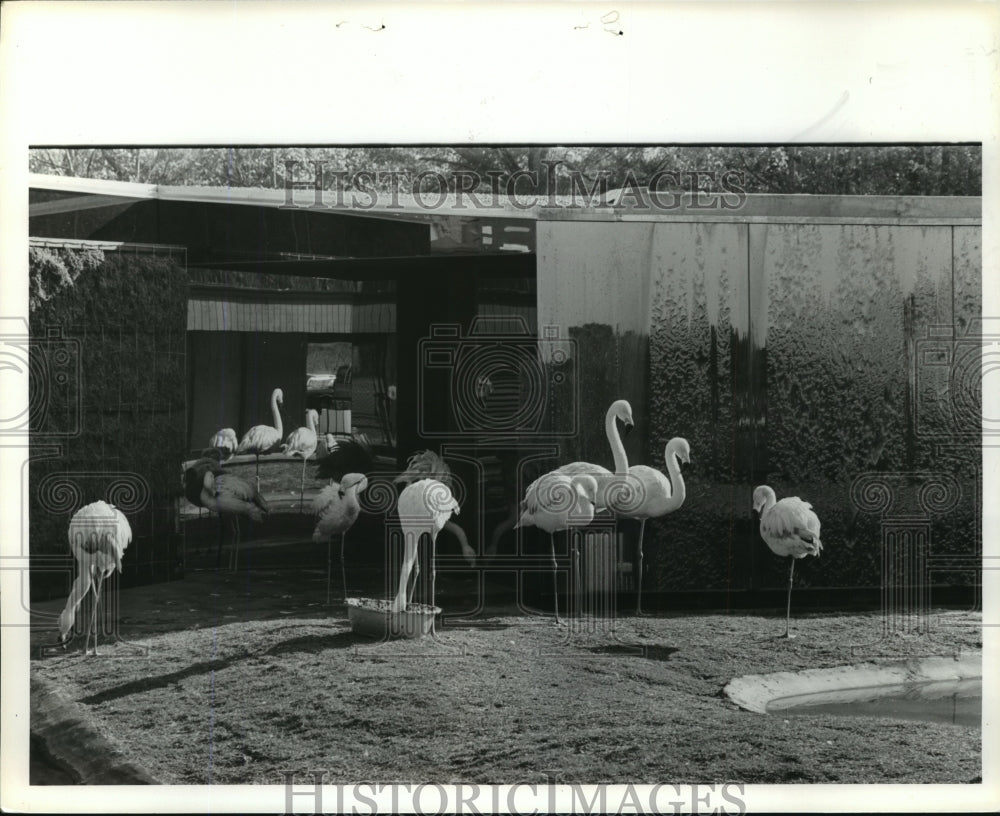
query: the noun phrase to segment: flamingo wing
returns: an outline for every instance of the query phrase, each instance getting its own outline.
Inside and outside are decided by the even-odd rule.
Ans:
[[[262,521],[264,513],[269,512],[267,504],[253,485],[241,478],[230,474],[223,474],[215,477],[213,495],[206,497],[210,500],[207,506],[219,513],[234,513],[248,516],[255,521]]]
[[[265,425],[258,425],[251,428],[245,433],[237,448],[237,454],[254,453],[264,453],[280,443],[281,438],[276,428]]]
[[[613,476],[613,472],[601,466],[590,463],[580,461],[561,466],[554,471],[571,477],[575,475],[586,474],[596,476]]]
[[[769,546],[779,554],[800,558],[806,555],[819,555],[822,549],[820,538],[821,523],[810,504],[796,497],[788,497],[778,502],[765,513],[761,520],[761,535]]]
[[[289,455],[300,455],[307,459],[316,451],[317,445],[317,438],[316,433],[308,428],[300,427],[289,434],[283,446],[283,452]]]

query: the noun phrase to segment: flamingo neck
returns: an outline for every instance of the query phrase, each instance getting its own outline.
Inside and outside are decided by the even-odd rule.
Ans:
[[[307,428],[315,434],[316,432],[316,415],[312,410],[307,413]]]
[[[760,511],[759,515],[762,517],[772,508],[776,505],[776,497],[772,494],[765,496],[765,502],[763,506]]]
[[[671,511],[680,507],[686,498],[686,487],[680,469],[676,452],[674,452],[668,444],[665,450],[665,459],[667,474],[671,484],[671,495],[668,501],[668,505]]]
[[[627,474],[628,470],[628,463],[626,454],[618,429],[615,414],[610,408],[606,416],[605,425],[606,434],[612,449],[616,474],[621,475]]]
[[[282,437],[283,429],[281,417],[277,401],[277,392],[272,393],[271,404],[274,426],[278,432],[278,436]]]

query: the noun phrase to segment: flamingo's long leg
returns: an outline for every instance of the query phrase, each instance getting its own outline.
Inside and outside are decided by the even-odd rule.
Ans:
[[[70,641],[70,632],[74,626],[77,609],[93,584],[93,577],[90,569],[81,564],[80,571],[75,580],[66,604],[59,620],[59,645],[65,646]]]
[[[552,568],[554,597],[555,622],[560,625],[561,621],[559,616],[558,601],[558,565],[556,557],[554,542],[554,535],[550,532],[550,541]]]
[[[407,607],[411,602],[419,578],[420,570],[419,556],[418,558],[414,563],[413,569],[411,574],[412,580],[409,584],[407,599]]]
[[[435,561],[436,539],[436,533],[431,531],[430,536],[431,542],[430,553],[431,581],[430,604],[433,611],[436,606],[436,570]],[[432,636],[436,634],[435,625],[435,617],[432,610],[431,624],[431,632]]]
[[[342,532],[340,536],[340,562],[342,577],[342,586],[344,600],[346,604],[347,596],[346,569],[344,560],[345,544],[345,540],[346,532]]]
[[[419,538],[420,534],[404,529],[404,553],[403,564],[401,569],[399,585],[396,596],[392,604],[392,611],[397,612],[404,611],[408,601],[408,583],[413,567],[417,560]]]
[[[646,519],[640,520],[640,529],[638,541],[637,554],[636,582],[637,596],[636,615],[641,616],[645,614],[641,608],[642,581],[643,573],[643,548],[642,550],[644,530]]]
[[[94,644],[94,655],[97,655],[98,638],[97,623],[97,615],[100,602],[100,595],[101,585],[103,581],[103,571],[97,575],[94,585],[94,593],[93,608],[91,626],[93,630]],[[89,647],[90,629],[88,629],[88,635],[85,644],[85,654],[89,653]]]
[[[306,457],[303,456],[302,472],[301,476],[300,485],[300,513],[304,511],[304,477],[306,465]]]
[[[330,592],[332,563],[332,535],[328,539],[327,562],[327,570],[326,583],[327,587],[326,602],[328,606],[330,603]]]
[[[792,590],[795,558],[791,556],[791,566],[789,576],[786,609],[786,629],[784,635],[786,638],[790,637],[790,602]]]
[[[572,550],[574,582],[574,610],[580,611],[582,604],[582,580],[580,564],[579,539],[573,537],[572,528],[567,527],[566,534],[568,543]]]

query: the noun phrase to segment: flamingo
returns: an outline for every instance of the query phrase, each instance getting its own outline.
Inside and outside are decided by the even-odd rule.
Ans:
[[[209,441],[209,447],[218,450],[223,461],[230,459],[234,454],[238,446],[238,439],[234,429],[230,428],[223,428],[214,434]]]
[[[132,538],[132,532],[126,517],[114,506],[101,501],[96,501],[83,507],[74,514],[68,527],[68,541],[70,549],[79,566],[79,571],[58,622],[60,645],[65,646],[70,640],[69,632],[73,625],[78,607],[90,589],[94,591],[93,611],[85,642],[84,654],[89,654],[89,644],[91,628],[94,634],[94,655],[97,655],[97,612],[103,580],[116,571],[122,573],[121,559]]]
[[[347,590],[344,560],[344,548],[345,534],[356,521],[360,513],[358,494],[366,490],[368,483],[366,476],[360,473],[348,473],[338,483],[334,482],[324,488],[314,500],[312,506],[313,513],[319,517],[312,538],[314,542],[319,543],[326,539],[328,545],[327,562],[327,604],[330,603],[331,551],[332,537],[335,533],[340,535],[340,557],[342,577],[342,586],[345,599]]]
[[[622,421],[627,436],[634,425],[631,405],[627,400],[619,399],[610,404],[605,417],[605,432],[611,448],[615,469],[615,474],[600,465],[580,461],[567,464],[557,468],[555,472],[570,476],[583,473],[594,477],[599,485],[595,508],[595,513],[607,510],[606,496],[608,487],[615,477],[625,475],[628,470],[627,458],[618,428],[617,421]],[[515,525],[520,510],[514,506],[510,515],[494,529],[487,552],[491,555],[495,553],[500,537]],[[537,480],[527,488],[526,494],[537,484]]]
[[[192,505],[210,510],[202,501],[202,492],[205,473],[210,471],[217,476],[224,472],[221,463],[223,451],[215,447],[204,449],[201,457],[184,470],[182,477],[182,484],[184,495]],[[217,555],[217,564],[221,557],[221,552],[223,540],[223,529],[220,522],[220,528]]]
[[[346,472],[354,471],[368,473],[374,470],[377,464],[370,446],[363,435],[350,439],[335,439],[328,449],[329,454],[318,462],[317,473],[319,478],[337,480]],[[431,450],[417,451],[409,457],[406,469],[392,480],[398,491],[421,479],[434,479],[442,483],[450,489],[454,487],[454,478],[450,468],[444,460]],[[467,563],[474,566],[476,554],[469,544],[464,530],[449,519],[443,527],[457,538]]]
[[[414,571],[414,588],[419,574],[419,565],[414,569],[417,557],[419,540],[424,533],[429,534],[431,542],[431,603],[433,607],[436,576],[434,550],[437,535],[453,513],[458,514],[460,509],[448,486],[434,479],[420,479],[405,487],[399,497],[397,507],[403,533],[405,550],[398,591],[390,610],[398,613],[404,611],[409,603],[412,590],[407,593],[410,573]]]
[[[268,505],[255,486],[237,475],[217,473],[209,466],[204,470],[199,498],[199,505],[215,512],[223,519],[229,518],[234,535],[234,541],[230,553],[229,568],[234,571],[237,567],[240,538],[239,517],[245,516],[259,523],[269,511]],[[217,565],[221,558],[222,535],[220,530],[220,536]]]
[[[666,515],[678,509],[685,501],[686,489],[678,462],[690,463],[690,450],[688,440],[676,436],[666,444],[664,453],[666,468],[670,479],[657,469],[643,465],[628,467],[626,480],[617,484],[624,484],[624,490],[609,495],[609,505],[618,517],[641,520],[637,547],[636,570],[637,598],[636,615],[643,615],[641,604],[643,557],[642,548],[645,524],[647,519]]]
[[[529,487],[521,504],[521,515],[515,527],[535,526],[549,533],[552,559],[555,619],[559,625],[557,565],[554,543],[554,532],[565,529],[569,537],[569,528],[587,526],[594,517],[599,486],[597,478],[591,473],[578,473],[571,476],[556,470],[542,476]]]
[[[306,427],[300,427],[289,434],[281,450],[288,456],[302,456],[302,473],[300,483],[300,512],[304,505],[304,479],[306,460],[316,452],[318,443],[316,430],[319,418],[318,411],[309,408],[306,412]]]
[[[755,489],[753,495],[753,509],[759,513],[761,537],[775,555],[790,557],[791,564],[788,583],[785,638],[795,637],[789,633],[790,622],[790,605],[795,561],[808,555],[819,556],[823,548],[820,538],[821,523],[811,504],[796,497],[786,497],[777,502],[774,490],[763,484]]]
[[[422,479],[433,479],[440,482],[450,489],[454,487],[454,478],[450,468],[442,458],[429,449],[412,454],[409,458],[406,470],[397,476],[392,482],[398,487],[404,487]],[[472,567],[475,563],[475,552],[469,544],[464,530],[449,517],[444,523],[442,529],[447,530],[457,538],[467,563]]]
[[[607,493],[616,476],[621,476],[628,472],[628,462],[616,421],[621,420],[625,428],[626,436],[634,426],[631,404],[626,400],[622,399],[614,401],[606,413],[605,422],[605,432],[611,447],[615,468],[614,473],[601,466],[585,462],[574,462],[557,468],[555,472],[570,476],[585,474],[593,476],[598,484],[598,492],[595,504],[595,513],[609,509]]]
[[[259,490],[259,458],[262,453],[266,453],[280,443],[283,437],[283,428],[279,407],[283,402],[283,392],[281,388],[275,388],[272,393],[270,401],[274,426],[262,425],[253,426],[245,433],[236,450],[237,454],[253,453],[256,458],[256,483]]]

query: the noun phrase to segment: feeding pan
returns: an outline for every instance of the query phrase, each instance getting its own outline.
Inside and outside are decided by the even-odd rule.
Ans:
[[[389,637],[421,638],[430,632],[435,616],[442,611],[439,607],[411,603],[404,612],[392,612],[390,601],[370,598],[347,598],[349,623],[353,632],[358,635],[382,639]]]

